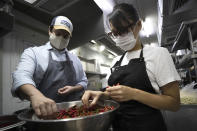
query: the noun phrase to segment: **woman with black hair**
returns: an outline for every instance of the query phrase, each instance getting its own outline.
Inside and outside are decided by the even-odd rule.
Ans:
[[[167,49],[160,47],[143,47],[140,41],[139,37],[139,33],[142,27],[142,25],[137,12],[135,8],[131,5],[123,3],[115,6],[111,14],[109,14],[108,18],[111,31],[109,35],[115,42],[117,46],[126,51],[121,57],[119,57],[115,60],[116,62],[111,69],[112,73],[109,78],[108,83],[110,87],[104,92],[98,91],[86,91],[82,98],[83,103],[87,106],[93,106],[100,98],[108,99],[110,98],[120,103],[120,107],[115,114],[115,117],[112,124],[114,131],[167,131],[166,126],[160,110],[164,110],[177,111],[180,105],[179,82],[180,78],[176,70],[172,59]],[[88,103],[89,99],[93,99],[92,103]]]

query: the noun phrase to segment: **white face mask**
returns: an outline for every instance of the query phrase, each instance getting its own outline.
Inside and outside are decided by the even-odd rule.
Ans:
[[[69,42],[70,38],[65,39],[61,36],[57,36],[53,33],[48,34],[50,35],[49,39],[51,44],[53,44],[51,45],[57,49],[61,50],[67,47]]]
[[[135,40],[134,35],[132,31],[127,34],[123,36],[117,36],[116,38],[112,38],[116,44],[116,46],[117,46],[124,50],[125,51],[126,51],[130,50],[134,48],[136,44],[136,38]]]

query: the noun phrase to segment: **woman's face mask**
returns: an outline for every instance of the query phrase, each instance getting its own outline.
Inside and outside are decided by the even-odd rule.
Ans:
[[[69,36],[67,39],[66,39],[61,36],[56,36],[55,33],[50,33],[49,36],[50,34],[49,38],[50,42],[54,48],[55,47],[57,49],[61,50],[65,48],[67,48],[70,38]]]
[[[122,50],[126,51],[130,50],[134,48],[136,44],[136,40],[132,31],[130,31],[130,32],[122,36],[118,36],[113,38],[112,36],[112,38],[116,44],[116,46],[120,47]]]

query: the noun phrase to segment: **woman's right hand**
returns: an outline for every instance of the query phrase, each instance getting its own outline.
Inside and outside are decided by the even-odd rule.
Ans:
[[[53,117],[53,116],[57,111],[57,107],[55,101],[52,100],[42,95],[34,95],[30,97],[30,100],[33,108],[36,114],[39,118],[47,119]]]
[[[89,90],[85,91],[85,92],[82,97],[82,101],[85,106],[87,107],[91,107],[97,104],[98,101],[101,97],[105,99],[108,97],[108,93],[99,91],[94,91]],[[89,100],[93,100],[92,101],[90,104]]]

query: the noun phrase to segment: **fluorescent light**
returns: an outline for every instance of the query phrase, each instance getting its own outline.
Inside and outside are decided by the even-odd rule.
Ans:
[[[142,21],[142,26],[143,26],[141,31],[141,35],[144,36],[148,37],[152,34],[154,33],[153,21],[152,20],[150,17],[147,17],[143,23]]]
[[[103,11],[104,12],[108,12],[108,13],[112,11],[113,10],[114,2],[113,0],[94,0],[94,1]]]
[[[111,59],[115,58],[110,54],[108,54],[108,58]]]
[[[99,51],[101,52],[104,51],[105,47],[106,46],[102,45],[99,47]]]
[[[36,1],[38,0],[23,0],[25,1],[31,4],[32,4]]]
[[[186,54],[185,50],[178,50],[176,54],[176,56],[180,56]]]
[[[96,44],[96,41],[95,40],[91,40],[92,43]]]

